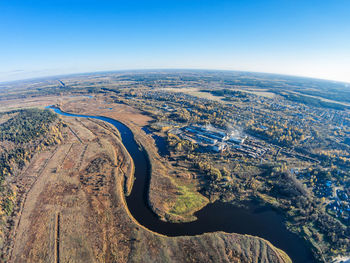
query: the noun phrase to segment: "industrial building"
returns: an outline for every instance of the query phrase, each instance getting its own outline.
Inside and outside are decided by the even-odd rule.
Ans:
[[[213,151],[217,152],[221,152],[225,150],[231,144],[239,145],[244,143],[246,137],[240,136],[236,136],[231,132],[226,131],[212,126],[207,126],[192,125],[188,126],[173,130],[172,133],[176,134],[183,139],[189,140],[203,147],[208,148]]]

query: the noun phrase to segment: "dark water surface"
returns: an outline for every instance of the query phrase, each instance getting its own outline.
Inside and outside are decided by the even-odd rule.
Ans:
[[[160,156],[165,157],[170,155],[170,153],[166,145],[166,142],[164,138],[160,136],[153,134],[153,132],[146,126],[145,126],[141,129],[147,134],[151,134],[151,135],[155,142],[158,152]]]
[[[127,204],[131,213],[138,222],[147,228],[155,232],[169,236],[196,235],[209,232],[222,231],[232,233],[247,234],[263,238],[271,242],[275,246],[285,251],[291,258],[295,262],[301,263],[314,262],[311,252],[303,240],[286,229],[282,215],[267,207],[259,207],[255,204],[249,202],[248,209],[243,208],[239,208],[231,204],[219,202],[209,204],[195,214],[199,220],[188,223],[171,223],[161,221],[153,211],[149,208],[148,201],[148,194],[150,174],[150,163],[146,151],[135,142],[133,134],[130,129],[121,123],[113,119],[99,116],[90,116],[71,114],[63,112],[59,109],[51,107],[56,113],[67,116],[78,117],[86,117],[105,121],[115,126],[121,134],[123,143],[133,159],[135,166],[135,175],[136,179],[130,196],[126,197]]]

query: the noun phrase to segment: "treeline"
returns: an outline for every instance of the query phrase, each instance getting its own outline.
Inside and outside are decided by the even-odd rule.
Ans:
[[[350,107],[346,106],[341,104],[323,101],[317,98],[310,97],[306,96],[290,94],[281,94],[282,96],[288,100],[296,102],[305,104],[309,106],[320,107],[324,108],[328,108],[336,110],[345,110],[350,108]]]
[[[246,131],[254,136],[258,135],[267,141],[278,145],[290,147],[290,146],[298,144],[301,141],[305,140],[304,131],[297,127],[291,126],[286,123],[282,124],[283,123],[279,123],[269,124],[270,123],[256,124],[253,120],[249,120],[247,124],[247,129]]]
[[[326,91],[322,91],[304,90],[300,90],[299,92],[304,94],[321,97],[327,99],[329,99],[337,101],[350,102],[350,91],[345,90],[333,89],[327,89]]]
[[[29,109],[27,110],[19,110],[17,115],[6,122],[0,125],[0,141],[10,141],[16,144],[21,144],[26,143],[43,135],[47,133],[51,124],[57,119],[57,115],[52,112],[48,110]]]
[[[235,90],[228,89],[212,90],[207,90],[203,89],[205,90],[200,90],[201,92],[205,92],[210,93],[215,96],[232,97],[242,98],[246,98],[247,96],[247,94],[243,92]]]
[[[15,113],[19,113],[0,125],[0,144],[7,144],[7,147],[3,147],[0,156],[0,201],[1,209],[0,214],[10,215],[12,211],[15,202],[16,190],[13,185],[9,185],[5,178],[9,176],[16,176],[17,174],[33,156],[37,152],[50,145],[53,145],[61,142],[63,138],[61,132],[64,125],[63,123],[57,120],[57,115],[48,110],[30,109],[22,110],[8,112],[8,114]]]
[[[205,124],[210,123],[215,126],[223,128],[226,128],[228,119],[221,105],[217,102],[211,101],[209,100],[196,98],[186,94],[181,94],[179,93],[175,94],[160,92],[146,92],[130,90],[131,91],[125,95],[141,98],[149,103],[155,103],[159,106],[159,102],[170,103],[168,102],[179,104],[176,105],[176,109],[167,115],[162,115],[159,119],[156,113],[153,117],[157,118],[161,121],[175,121],[183,123],[190,123]],[[141,107],[142,110],[146,110],[145,109]]]
[[[279,202],[274,204],[279,208],[285,211],[292,230],[299,233],[302,236],[307,235],[309,240],[312,240],[316,244],[315,249],[322,246],[323,248],[327,247],[328,251],[335,255],[339,253],[341,254],[350,249],[350,227],[342,224],[336,219],[326,213],[320,201],[311,195],[295,176],[285,171],[275,168],[270,171],[265,173],[265,178],[267,183],[261,192],[275,198]],[[317,252],[323,254],[322,250]]]

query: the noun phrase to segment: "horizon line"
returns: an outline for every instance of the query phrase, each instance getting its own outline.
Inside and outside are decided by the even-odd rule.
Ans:
[[[47,79],[72,76],[77,75],[100,74],[105,73],[130,72],[145,71],[143,72],[160,71],[182,71],[180,70],[187,71],[206,71],[229,72],[237,72],[259,74],[263,74],[281,76],[289,77],[310,79],[314,80],[330,82],[335,82],[340,84],[344,84],[346,87],[350,86],[350,82],[346,81],[331,79],[313,77],[302,75],[295,75],[291,74],[270,72],[254,71],[243,70],[227,69],[220,69],[198,68],[146,68],[142,69],[141,67],[137,69],[113,69],[107,70],[87,71],[67,73],[48,75],[34,77],[22,78],[11,80],[0,81],[0,85],[11,83],[26,81],[31,81]]]

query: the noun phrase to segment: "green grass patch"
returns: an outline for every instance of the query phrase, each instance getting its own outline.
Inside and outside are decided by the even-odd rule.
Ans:
[[[208,200],[203,196],[190,187],[188,186],[179,186],[178,188],[179,194],[175,203],[170,212],[170,213],[182,216],[186,215],[191,214],[200,209],[205,205],[207,204]]]
[[[258,195],[261,199],[262,200],[267,203],[273,206],[278,207],[279,205],[279,203],[277,199],[268,195],[264,194],[258,193]]]

